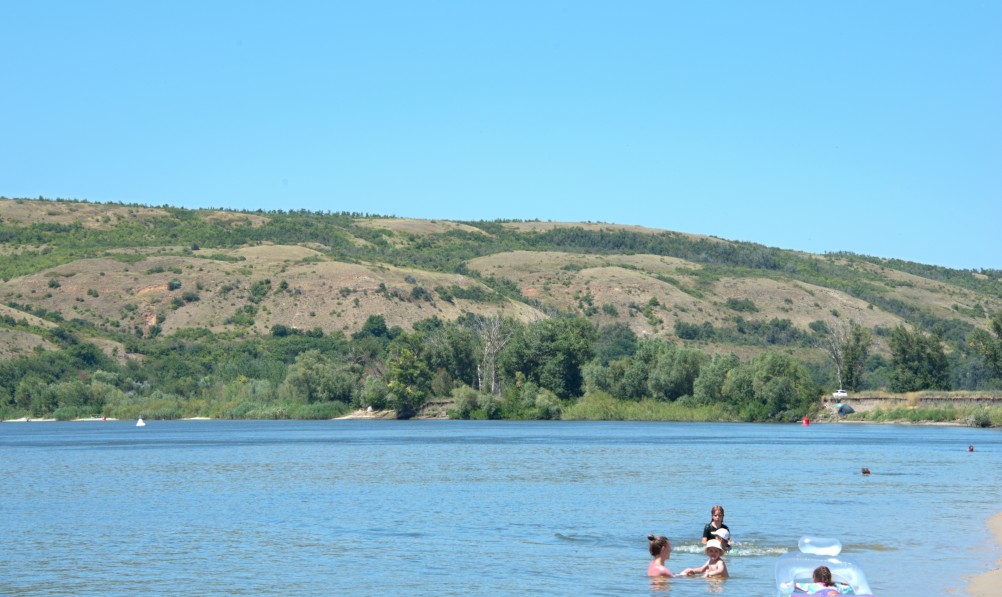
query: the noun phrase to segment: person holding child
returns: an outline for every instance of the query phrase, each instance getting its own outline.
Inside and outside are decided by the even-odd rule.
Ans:
[[[705,564],[697,568],[688,568],[682,571],[679,575],[688,576],[702,574],[704,578],[727,578],[728,576],[726,565],[722,557],[724,550],[719,540],[715,539],[710,539],[706,544],[705,552],[709,559]]]
[[[667,537],[663,536],[656,537],[652,534],[648,536],[650,554],[654,558],[649,565],[647,573],[648,577],[666,577],[671,578],[675,576],[666,566],[666,562],[670,557],[671,547],[670,542]]]

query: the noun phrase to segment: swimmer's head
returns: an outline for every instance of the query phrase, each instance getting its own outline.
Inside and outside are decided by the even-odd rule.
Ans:
[[[671,546],[669,539],[664,536],[655,537],[654,535],[648,535],[650,553],[652,557],[658,557],[661,553],[663,549],[667,547],[669,554]]]
[[[820,566],[814,570],[812,577],[814,582],[826,586],[830,586],[833,584],[831,570],[826,566]]]

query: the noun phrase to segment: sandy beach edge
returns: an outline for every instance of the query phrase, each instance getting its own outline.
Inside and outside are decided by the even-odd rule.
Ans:
[[[999,586],[1002,585],[1002,559],[998,559],[993,569],[973,577],[966,587],[966,593],[972,597],[992,597],[998,595]],[[999,511],[988,520],[987,527],[993,536],[998,547],[1002,547],[1002,511]]]
[[[334,420],[354,420],[377,419],[381,420],[388,419],[396,419],[396,415],[395,411],[389,410],[368,410],[360,409],[344,416],[335,418]]]

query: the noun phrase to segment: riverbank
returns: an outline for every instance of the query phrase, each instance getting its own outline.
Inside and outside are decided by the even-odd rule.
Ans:
[[[932,426],[971,427],[966,422],[958,421],[928,421],[922,420],[914,421],[903,419],[873,420],[850,418],[841,418],[825,417],[811,420],[811,424],[884,425]],[[398,418],[395,410],[372,410],[359,409],[345,415],[332,420],[394,420]],[[80,418],[63,421],[53,418],[21,418],[0,420],[0,423],[87,422],[118,421],[122,419],[110,417],[105,418],[97,417]],[[423,410],[410,419],[414,420],[444,420],[449,418],[445,408],[438,408]],[[659,422],[696,422],[719,423],[738,423],[744,421],[720,420],[659,420]],[[206,421],[217,420],[210,417],[185,417],[177,420],[194,421]],[[650,422],[654,419],[637,419],[636,422]],[[620,421],[629,421],[633,419],[614,419]],[[789,423],[794,426],[801,423]]]
[[[60,422],[60,420],[53,418],[33,418],[21,417],[21,418],[2,420],[0,423],[23,423],[46,422]],[[68,420],[62,422],[106,422],[119,421],[120,419],[112,417],[87,417]],[[209,417],[187,417],[179,420],[214,420]]]
[[[972,597],[992,597],[998,595],[999,587],[1002,586],[1002,559],[999,559],[993,569],[989,571],[978,575],[973,578],[967,586],[967,593]],[[990,518],[987,524],[987,528],[991,533],[997,546],[1002,548],[1002,510]]]
[[[340,417],[338,417],[334,420],[370,420],[374,419],[378,420],[383,419],[396,419],[396,413],[392,410],[376,410],[358,409],[347,415]]]
[[[16,423],[39,422],[53,422],[57,420],[53,418],[36,418],[20,417],[22,418],[10,419],[6,419],[0,422],[7,423]],[[81,420],[92,420],[90,419],[78,419]]]

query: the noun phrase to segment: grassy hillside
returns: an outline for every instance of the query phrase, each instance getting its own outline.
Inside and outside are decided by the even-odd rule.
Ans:
[[[988,330],[992,316],[1002,311],[1002,272],[957,270],[845,253],[816,255],[703,236],[617,224],[522,221],[462,222],[392,218],[358,213],[266,212],[198,210],[57,200],[0,198],[0,362],[20,359],[6,391],[14,404],[34,360],[86,343],[122,368],[149,361],[198,337],[201,350],[261,350],[255,342],[298,333],[335,342],[357,335],[378,316],[388,327],[410,333],[429,320],[451,322],[498,314],[526,324],[569,317],[587,321],[598,330],[627,326],[639,339],[655,339],[710,355],[736,355],[743,361],[778,351],[809,365],[821,387],[831,382],[831,365],[820,343],[826,325],[853,320],[873,336],[868,384],[876,388],[886,383],[891,331],[902,324],[934,334],[948,349],[955,389],[980,389],[988,378],[983,365],[966,344],[973,330]],[[380,358],[354,358],[378,378],[386,369]],[[76,349],[75,356],[99,369],[94,356]],[[198,386],[196,372],[188,372],[185,393]],[[270,374],[273,392],[287,371]],[[366,377],[355,372],[356,398]]]
[[[267,334],[273,325],[354,333],[371,314],[383,314],[388,324],[406,327],[431,316],[454,320],[464,312],[500,312],[527,321],[559,313],[583,315],[599,325],[622,321],[640,335],[678,338],[678,324],[709,325],[725,333],[679,339],[720,351],[750,354],[778,343],[800,353],[816,351],[795,334],[810,335],[812,322],[849,318],[876,332],[878,352],[887,352],[884,330],[904,322],[959,338],[975,327],[985,328],[991,314],[1002,309],[1001,272],[967,272],[844,254],[820,256],[653,229],[594,223],[498,222],[454,222],[307,213],[251,213],[0,198],[0,254],[4,255],[0,296],[13,317],[49,312],[88,323],[94,335],[172,333],[189,327],[242,335]],[[0,354],[8,356],[40,345],[29,327],[0,337]],[[739,331],[739,318],[747,322],[788,321],[793,334],[782,330],[769,341]]]

